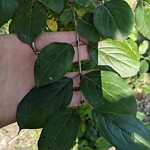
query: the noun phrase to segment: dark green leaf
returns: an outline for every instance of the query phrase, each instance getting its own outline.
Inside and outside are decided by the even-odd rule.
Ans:
[[[94,26],[93,23],[93,14],[91,13],[87,13],[86,16],[85,14],[81,20],[79,17],[78,22],[78,30],[81,36],[82,36],[88,40],[94,42],[98,42],[100,40],[100,36],[97,30]]]
[[[39,150],[71,150],[69,149],[73,146],[77,136],[79,128],[80,122],[80,118],[76,110],[72,110],[68,109],[69,110],[63,110],[58,112],[48,119],[48,120],[43,130],[39,140],[38,147],[39,145]]]
[[[71,20],[73,17],[73,9],[71,8],[69,9],[65,9],[63,13],[61,14],[60,19],[62,23],[67,24],[70,20],[71,22]]]
[[[86,98],[90,105],[94,107],[97,111],[104,112],[109,112],[121,115],[131,115],[135,116],[137,110],[136,107],[136,103],[135,98],[134,98],[132,89],[116,74],[112,72],[104,71],[98,72],[100,71],[93,71],[82,76],[81,83],[80,82],[81,90],[85,98]]]
[[[98,131],[100,131],[103,136],[113,145],[118,149],[116,150],[149,150],[150,148],[150,136],[147,129],[143,124],[143,123],[138,120],[139,119],[134,119],[129,116],[124,116],[106,115],[102,115],[98,113],[97,112],[96,121],[98,125]]]
[[[121,77],[128,77],[136,75],[139,70],[140,66],[140,64],[139,59],[140,59],[138,51],[137,46],[134,45],[133,42],[129,41],[122,42],[114,40],[108,39],[107,39],[100,42],[99,41],[98,48],[92,45],[88,47],[88,50],[91,57],[94,61],[96,63],[99,65],[104,65],[109,66],[115,70]]]
[[[71,101],[73,93],[73,80],[65,77],[58,81],[49,85],[38,88],[34,87],[24,98],[19,105],[17,111],[17,121],[19,125],[20,129],[27,128],[42,128],[45,123],[48,117],[57,111],[58,109],[67,107]]]
[[[75,0],[75,4],[76,3],[81,6],[83,7],[87,7],[91,4],[91,0]]]
[[[150,4],[147,3],[143,1],[139,1],[138,7],[136,8],[135,15],[136,28],[141,34],[149,39],[150,39]]]
[[[104,3],[106,4],[101,5],[94,10],[94,22],[95,26],[101,35],[105,36],[106,37],[114,38],[119,40],[123,40],[128,37],[134,25],[134,16],[132,11],[129,5],[125,1],[121,0],[111,0],[111,1]]]
[[[59,14],[60,13],[62,12],[64,8],[64,3],[65,5],[64,0],[41,0],[43,4],[44,5],[53,11]]]
[[[1,26],[5,23],[10,19],[12,18],[15,12],[18,7],[18,1],[16,0],[10,0],[12,1],[8,0],[0,0],[0,26]]]
[[[46,13],[44,8],[40,3],[35,1],[35,2],[28,1],[26,4],[21,7],[16,15],[16,16],[13,21],[14,21],[14,27],[12,28],[15,28],[17,35],[21,41],[23,41],[25,43],[31,44],[40,33],[45,29],[46,23],[46,17],[47,19]]]
[[[44,48],[42,50],[37,59],[35,63],[35,69],[34,67],[35,75],[35,80],[36,84],[38,87],[41,86],[46,85],[50,83],[54,82],[64,76],[70,69],[72,65],[74,56],[74,50],[73,46],[67,43],[59,43],[55,42],[48,45]]]

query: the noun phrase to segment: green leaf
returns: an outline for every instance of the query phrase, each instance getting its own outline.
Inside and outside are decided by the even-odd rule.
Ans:
[[[77,22],[78,26],[77,26],[79,34],[88,40],[94,42],[98,42],[100,40],[100,36],[96,28],[94,27],[93,22],[93,15],[92,13],[88,13],[84,15],[82,19],[78,18]]]
[[[73,9],[71,8],[69,9],[65,9],[63,13],[61,14],[60,19],[62,23],[67,24],[70,20],[71,22],[71,20],[73,17]]]
[[[103,137],[99,137],[96,141],[95,145],[97,149],[102,150],[107,150],[111,147],[113,146]]]
[[[116,38],[114,39],[122,40],[126,39],[132,30],[132,29],[134,25],[134,16],[132,10],[128,4],[128,3],[122,0],[111,0],[111,1],[104,3],[106,4],[101,5],[94,10],[94,18],[93,18],[95,26],[99,32],[99,33],[105,37]]]
[[[39,128],[43,127],[48,117],[57,111],[58,109],[67,107],[71,101],[73,93],[73,83],[72,79],[64,77],[58,81],[49,85],[45,86],[39,88],[35,87],[26,95],[20,103],[17,109],[17,121],[19,125],[20,129],[28,128],[32,129],[35,128]]]
[[[147,129],[143,124],[143,123],[138,120],[140,119],[134,119],[129,116],[124,116],[106,115],[107,114],[103,115],[98,113],[96,115],[96,121],[98,125],[98,131],[113,145],[118,149],[116,150],[149,150],[150,148],[150,136]]]
[[[115,70],[120,76],[124,78],[136,75],[139,70],[140,66],[139,57],[140,59],[139,54],[137,49],[135,49],[136,47],[129,45],[129,41],[122,42],[114,40],[108,39],[101,41],[98,45],[98,51],[96,47],[92,45],[88,47],[88,50],[91,57],[94,61],[96,63],[99,65],[104,65],[109,66]]]
[[[139,1],[138,7],[136,9],[135,13],[135,17],[136,29],[144,36],[149,39],[150,39],[150,4],[147,3],[143,1]]]
[[[82,7],[87,7],[91,4],[91,0],[75,0],[75,3],[81,6]]]
[[[35,64],[34,73],[35,71],[35,80],[37,87],[49,84],[56,81],[57,80],[64,76],[70,69],[72,65],[74,56],[74,50],[73,46],[67,43],[59,43],[55,42],[48,45],[44,48],[43,48],[36,61]]]
[[[78,150],[94,150],[92,148],[88,147],[79,147]]]
[[[59,14],[60,13],[62,12],[64,8],[64,3],[65,5],[64,0],[41,0],[43,4],[44,5],[53,11]]]
[[[45,29],[47,16],[44,8],[40,3],[35,1],[35,2],[28,1],[27,3],[20,8],[13,21],[14,21],[14,25],[13,27],[15,30],[19,39],[25,43],[30,44],[34,41],[37,36]]]
[[[139,45],[139,53],[143,55],[144,54],[146,53],[149,47],[149,41],[145,40]]]
[[[72,110],[68,109],[69,110],[63,110],[58,112],[48,119],[48,120],[43,130],[38,143],[39,149],[40,150],[71,150],[69,149],[73,146],[77,136],[79,128],[80,122],[80,118],[76,110]]]
[[[82,76],[80,85],[81,87],[81,92],[82,90],[84,96],[92,107],[98,111],[103,112],[108,112],[120,115],[131,115],[135,116],[137,110],[136,106],[136,102],[134,97],[132,89],[122,79],[116,74],[111,72],[105,71],[100,71],[102,72],[97,71],[93,71]]]
[[[149,64],[146,60],[142,60],[141,63],[140,70],[140,74],[146,73],[149,69]]]
[[[12,1],[8,0],[0,0],[0,26],[1,26],[5,23],[10,19],[12,18],[14,14],[18,7],[18,1],[16,0],[10,0]]]

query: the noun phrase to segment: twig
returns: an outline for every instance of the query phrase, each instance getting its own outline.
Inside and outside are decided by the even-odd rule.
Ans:
[[[76,32],[76,38],[77,50],[78,54],[79,68],[79,72],[81,76],[82,74],[82,69],[80,55],[80,39],[77,26],[77,20],[75,10],[74,11],[74,20]]]

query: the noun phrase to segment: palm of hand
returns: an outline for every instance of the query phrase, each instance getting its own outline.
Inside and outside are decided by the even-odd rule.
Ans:
[[[1,97],[0,100],[0,104],[3,109],[0,113],[3,116],[0,118],[4,118],[2,122],[6,122],[10,123],[15,121],[15,119],[16,109],[18,104],[21,100],[29,91],[34,85],[34,80],[33,69],[36,56],[30,47],[30,46],[19,41],[17,37],[13,35],[5,35],[7,36],[0,37],[1,45],[2,45],[0,51],[0,93]],[[4,116],[7,115],[7,117]]]

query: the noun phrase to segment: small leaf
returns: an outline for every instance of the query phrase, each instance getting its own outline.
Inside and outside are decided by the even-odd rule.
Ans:
[[[35,2],[28,1],[27,3],[20,8],[15,17],[13,21],[14,23],[13,28],[14,28],[16,33],[20,40],[24,42],[24,43],[31,44],[35,39],[45,28],[46,24],[46,20],[47,16],[44,8],[40,3],[35,1]]]
[[[136,102],[134,97],[132,89],[116,74],[111,72],[105,71],[100,71],[102,72],[97,71],[93,71],[82,76],[81,83],[80,82],[81,90],[85,98],[86,98],[90,105],[94,107],[97,111],[104,112],[110,112],[115,114],[124,115],[131,115],[135,116],[137,110],[136,106]]]
[[[150,27],[149,29],[150,25],[150,4],[149,4],[144,1],[142,1],[140,0],[135,12],[135,17],[136,29],[144,36],[149,39],[150,39]]]
[[[92,148],[88,147],[79,147],[78,150],[94,150]]]
[[[140,70],[140,74],[146,73],[149,69],[149,64],[146,60],[142,60],[141,63]]]
[[[134,25],[134,15],[131,8],[130,7],[125,1],[121,0],[111,0],[111,1],[104,3],[106,4],[101,5],[94,10],[94,19],[93,17],[95,27],[96,27],[100,34],[104,36],[105,37],[116,38],[114,39],[122,40],[126,39],[132,30],[132,29]]]
[[[94,27],[93,22],[93,14],[91,13],[87,13],[86,16],[85,14],[81,20],[79,17],[78,21],[77,25],[78,24],[77,28],[78,27],[79,34],[88,40],[94,42],[98,42],[100,40],[100,36],[96,28]]]
[[[140,59],[139,54],[136,46],[132,45],[129,44],[129,41],[122,42],[114,40],[108,39],[99,42],[98,47],[98,51],[96,46],[90,45],[88,48],[89,53],[91,57],[94,61],[96,63],[99,65],[104,65],[109,66],[115,70],[116,72],[120,74],[120,76],[124,78],[136,75],[139,70],[140,66],[139,57]]]
[[[149,150],[150,148],[150,136],[147,129],[143,124],[143,123],[138,120],[140,119],[134,119],[129,116],[124,116],[106,115],[107,114],[103,115],[98,113],[96,115],[96,119],[95,119],[98,125],[98,131],[113,145],[118,149],[116,150]]]
[[[139,53],[142,54],[142,55],[146,53],[149,47],[149,42],[146,40],[144,40],[139,46]]]
[[[10,0],[12,1],[8,0],[0,0],[0,26],[1,26],[5,23],[10,19],[12,18],[14,14],[18,7],[18,0]]]
[[[32,129],[35,128],[39,128],[43,127],[48,117],[57,111],[58,109],[67,107],[71,101],[73,93],[73,80],[65,77],[58,81],[49,85],[45,86],[39,88],[35,87],[26,95],[20,103],[17,109],[17,121],[19,125],[20,129],[28,128]]]
[[[64,8],[64,3],[65,5],[64,0],[41,0],[43,4],[44,5],[53,11],[59,14],[60,13],[61,13]]]
[[[72,65],[74,56],[74,50],[73,46],[67,43],[59,43],[55,42],[48,45],[44,48],[43,48],[41,52],[38,56],[37,60],[36,60],[34,69],[35,75],[35,80],[37,87],[49,84],[63,77],[70,69]]]
[[[87,7],[91,4],[91,0],[75,0],[75,3],[81,6],[82,7]]]
[[[80,122],[80,118],[76,111],[77,110],[73,110],[67,109],[69,110],[62,110],[58,112],[48,119],[48,120],[43,130],[42,131],[38,144],[39,148],[39,150],[71,150],[69,149],[73,146],[77,136],[79,128]]]
[[[60,19],[62,23],[67,24],[68,24],[69,20],[70,22],[73,17],[73,11],[72,7],[69,9],[65,9],[63,13],[61,14]]]

